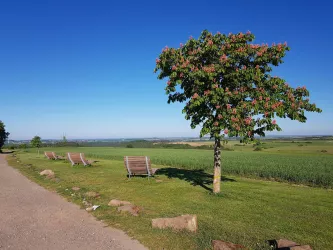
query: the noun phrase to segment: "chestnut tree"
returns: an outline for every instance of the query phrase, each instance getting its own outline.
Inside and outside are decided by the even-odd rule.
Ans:
[[[214,193],[220,193],[221,167],[221,141],[225,136],[232,137],[239,137],[244,142],[253,141],[255,135],[265,136],[265,131],[282,131],[274,117],[287,118],[301,122],[306,122],[305,111],[320,112],[322,111],[309,101],[309,91],[304,87],[293,88],[282,78],[271,74],[273,67],[283,63],[283,58],[289,49],[286,43],[272,44],[257,44],[253,43],[255,37],[251,32],[234,34],[230,33],[228,35],[219,33],[213,34],[205,29],[197,40],[192,37],[184,44],[180,44],[180,48],[171,48],[165,47],[162,52],[156,60],[155,72],[158,72],[158,79],[167,78],[166,87],[166,93],[168,97],[168,103],[175,102],[185,102],[183,111],[186,119],[191,121],[191,127],[202,126],[200,136],[210,135],[215,140],[214,151],[214,174],[213,189]]]

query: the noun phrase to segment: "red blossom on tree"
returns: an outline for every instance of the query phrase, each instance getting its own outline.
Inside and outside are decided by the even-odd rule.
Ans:
[[[273,77],[271,74],[273,67],[281,64],[286,53],[289,49],[286,44],[253,44],[254,36],[251,32],[225,35],[218,33],[214,35],[205,30],[197,40],[192,37],[180,48],[164,48],[156,62],[155,72],[159,72],[158,79],[168,78],[171,83],[166,86],[166,92],[169,97],[168,103],[175,102],[187,102],[183,110],[186,119],[191,120],[191,127],[202,126],[200,136],[209,135],[215,139],[214,162],[214,192],[220,192],[220,141],[226,134],[230,137],[239,136],[243,142],[252,141],[255,135],[265,136],[265,131],[281,130],[273,117],[288,118],[302,122],[306,122],[305,111],[320,112],[322,111],[308,100],[309,92],[305,87],[293,88],[288,85],[285,80],[279,77]]]

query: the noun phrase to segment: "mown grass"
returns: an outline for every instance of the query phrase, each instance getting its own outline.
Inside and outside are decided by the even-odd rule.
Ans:
[[[301,184],[331,188],[333,187],[333,154],[316,153],[318,148],[323,148],[323,146],[313,145],[306,147],[313,147],[311,153],[304,153],[297,151],[297,145],[290,149],[292,143],[280,145],[281,143],[272,148],[272,144],[262,144],[272,151],[265,150],[257,152],[253,151],[253,146],[249,152],[249,146],[241,147],[235,146],[236,151],[222,151],[222,173],[247,177],[251,177],[290,182]],[[177,167],[192,170],[201,169],[211,173],[213,169],[213,151],[209,150],[168,149],[122,148],[98,147],[82,147],[78,148],[46,148],[41,150],[53,151],[63,155],[67,152],[81,152],[85,153],[87,157],[92,157],[110,160],[123,160],[123,156],[128,155],[148,155],[154,164]],[[29,152],[35,152],[36,150],[30,148]],[[284,148],[287,148],[284,152],[278,151]]]
[[[86,191],[95,191],[101,193],[101,198],[89,201],[102,206],[92,213],[99,219],[111,225],[124,230],[130,235],[136,238],[151,249],[210,249],[210,243],[212,239],[221,239],[241,244],[253,249],[267,249],[264,245],[265,240],[276,238],[287,238],[303,244],[309,244],[319,250],[333,249],[333,192],[329,189],[314,188],[303,186],[294,186],[290,184],[242,178],[230,176],[224,178],[221,195],[213,195],[205,189],[211,188],[211,177],[204,172],[191,170],[179,170],[172,168],[165,168],[161,170],[161,174],[154,179],[138,178],[126,179],[126,172],[122,161],[112,160],[105,160],[112,157],[119,160],[118,154],[125,153],[139,154],[144,153],[151,155],[155,162],[160,158],[168,156],[174,151],[164,150],[164,154],[160,151],[124,151],[115,152],[115,149],[107,149],[105,157],[91,167],[76,166],[72,168],[68,162],[46,160],[42,155],[38,156],[34,153],[18,153],[18,158],[9,158],[9,163],[18,168],[21,172],[40,184],[59,193],[75,203],[82,204],[82,200]],[[197,214],[199,228],[197,233],[178,232],[151,229],[151,218],[177,216],[182,214]],[[119,214],[115,208],[108,207],[107,203],[114,198],[127,200],[143,208],[143,212],[137,217]],[[52,169],[60,180],[58,183],[39,176],[39,172],[45,169]],[[70,189],[74,186],[82,187],[79,192],[75,192]],[[154,180],[159,179],[163,181],[158,183]],[[192,159],[196,159],[192,154]]]

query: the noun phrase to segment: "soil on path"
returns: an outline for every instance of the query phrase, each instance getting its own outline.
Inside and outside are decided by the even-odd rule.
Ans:
[[[92,250],[128,249],[142,250],[146,248],[137,241],[132,239],[122,231],[108,227],[103,223],[99,221],[78,206],[67,201],[55,193],[53,193],[32,182],[6,163],[5,156],[0,154],[0,250],[6,249],[23,250],[56,250],[65,249],[74,250],[78,249],[83,250]]]

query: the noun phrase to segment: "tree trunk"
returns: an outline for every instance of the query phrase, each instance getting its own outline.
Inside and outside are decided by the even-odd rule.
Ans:
[[[221,164],[220,145],[220,140],[219,138],[215,138],[214,153],[214,176],[213,187],[213,191],[214,193],[218,193],[220,192],[221,176]]]

